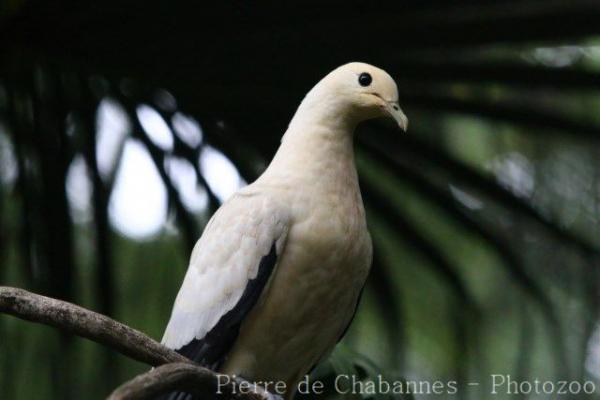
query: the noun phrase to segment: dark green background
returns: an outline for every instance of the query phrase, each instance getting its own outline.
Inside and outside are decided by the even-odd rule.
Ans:
[[[189,213],[164,168],[165,153],[151,141],[136,118],[135,107],[142,103],[155,107],[168,122],[176,110],[191,115],[200,122],[206,142],[230,158],[246,181],[252,181],[270,160],[292,114],[306,92],[328,71],[347,61],[367,61],[385,69],[398,81],[401,105],[410,119],[409,133],[403,136],[382,121],[364,124],[357,132],[358,167],[375,247],[375,264],[354,324],[342,345],[314,374],[325,379],[335,372],[355,372],[367,378],[381,372],[392,379],[459,381],[459,396],[475,399],[488,398],[489,373],[509,374],[516,378],[593,380],[600,387],[600,333],[598,329],[600,152],[600,6],[597,1],[497,1],[295,2],[217,2],[188,4],[150,1],[10,1],[0,3],[0,163],[4,177],[0,186],[0,283],[65,299],[109,315],[160,340],[192,246],[219,200],[214,195],[204,213]],[[101,399],[117,386],[148,368],[86,341],[9,317],[0,317],[0,399]],[[95,154],[96,110],[106,98],[121,106],[130,118],[130,137],[147,147],[169,193],[169,209],[176,228],[144,240],[131,239],[110,228],[108,206],[114,181],[99,176]],[[89,221],[74,224],[65,186],[68,168],[79,154],[87,162],[93,193]],[[192,149],[176,139],[173,153],[195,164],[202,145]],[[157,89],[167,90],[178,101],[175,109],[157,103]],[[466,389],[467,381],[482,381],[482,387]],[[18,171],[12,179],[5,176],[10,169]]]

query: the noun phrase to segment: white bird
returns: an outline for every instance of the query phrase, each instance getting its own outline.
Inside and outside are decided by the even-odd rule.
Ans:
[[[371,65],[356,62],[341,66],[324,77],[304,98],[290,123],[275,157],[262,175],[253,183],[241,189],[220,207],[209,222],[193,250],[187,272],[176,300],[162,343],[201,364],[223,373],[242,377],[248,381],[285,382],[287,399],[293,397],[298,383],[313,367],[329,353],[344,334],[353,316],[372,261],[372,244],[368,230],[354,161],[353,134],[358,123],[368,119],[387,116],[395,119],[402,129],[406,130],[408,121],[399,106],[397,86],[388,73]],[[186,398],[183,393],[170,398]]]

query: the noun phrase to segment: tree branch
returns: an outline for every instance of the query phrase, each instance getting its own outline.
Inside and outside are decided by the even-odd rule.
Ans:
[[[22,289],[7,287],[0,287],[0,312],[12,315],[18,318],[51,326],[77,335],[86,338],[113,349],[124,355],[141,362],[154,366],[175,362],[192,362],[185,357],[155,341],[142,333],[110,318],[70,303],[35,294]]]
[[[223,399],[265,400],[278,398],[263,390],[260,386],[232,379],[228,375],[217,374],[203,367],[189,363],[171,363],[153,369],[136,377],[117,388],[106,400],[131,400],[146,399],[175,390],[181,390],[199,396],[204,399],[212,399],[216,398]]]
[[[145,399],[175,390],[180,390],[201,396],[207,399],[258,400],[278,400],[279,396],[272,395],[259,386],[236,378],[216,373],[208,369],[195,364],[187,358],[157,342],[140,332],[105,316],[67,302],[39,295],[17,288],[0,286],[0,313],[10,314],[18,318],[47,325],[89,339],[113,349],[130,358],[158,367],[136,377],[119,387],[110,395],[109,400],[124,400]]]

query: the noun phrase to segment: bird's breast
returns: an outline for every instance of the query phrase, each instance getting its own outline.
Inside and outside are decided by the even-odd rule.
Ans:
[[[347,325],[354,311],[359,293],[366,279],[371,261],[371,244],[361,203],[354,201],[343,201],[334,196],[318,203],[306,198],[298,205],[292,207],[296,213],[282,254],[271,283],[261,303],[242,327],[238,341],[224,372],[243,374],[248,377],[265,377],[293,382],[332,349]],[[269,332],[268,338],[263,332]]]

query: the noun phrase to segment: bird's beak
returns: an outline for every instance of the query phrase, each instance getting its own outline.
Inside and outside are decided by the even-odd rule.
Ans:
[[[401,129],[406,132],[408,128],[408,119],[404,113],[399,106],[398,102],[386,102],[386,108],[391,117],[396,121]]]

